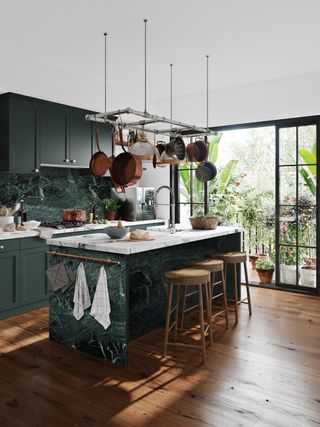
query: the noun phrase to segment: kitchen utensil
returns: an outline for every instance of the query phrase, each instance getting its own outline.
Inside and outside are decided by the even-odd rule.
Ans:
[[[63,221],[70,222],[85,222],[86,220],[86,211],[81,209],[67,209],[69,210],[64,210],[62,214]]]
[[[156,147],[158,151],[160,156],[161,156],[161,154],[165,151],[166,143],[163,141],[159,141],[156,143]]]
[[[125,227],[120,228],[118,227],[108,226],[110,227],[106,227],[105,230],[106,234],[112,239],[121,239],[127,235],[129,233],[130,229]]]
[[[186,146],[186,151],[188,160],[191,162],[195,162],[198,160],[199,156],[199,147],[192,142]]]
[[[91,156],[89,167],[92,174],[92,175],[97,176],[103,176],[109,168],[110,166],[110,162],[108,157],[102,150],[101,152],[99,141],[99,128],[96,128],[96,143],[98,151]]]
[[[178,159],[179,160],[183,160],[185,157],[186,152],[186,148],[184,142],[182,138],[178,136],[176,136],[171,138],[169,143],[165,145],[165,151],[167,155],[167,156],[172,157],[175,155]]]
[[[2,227],[2,229],[5,225],[9,224],[14,223],[14,217],[12,216],[0,216],[0,227]]]
[[[195,161],[202,162],[206,160],[207,160],[208,152],[208,147],[205,141],[201,139],[197,139],[194,143],[197,147],[199,151],[199,155],[197,160]]]
[[[215,165],[212,162],[206,161],[197,167],[195,174],[198,180],[202,181],[203,182],[207,182],[215,178],[217,174],[217,170]]]
[[[110,169],[110,173],[117,192],[124,191],[124,186],[130,186],[134,185],[138,182],[142,175],[143,168],[141,159],[130,153],[126,151],[122,143],[123,154],[121,153],[115,157],[115,158]],[[120,128],[120,134],[122,129]]]

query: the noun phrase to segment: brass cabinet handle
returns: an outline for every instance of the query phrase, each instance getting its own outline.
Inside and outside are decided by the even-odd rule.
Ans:
[[[70,160],[66,158],[67,159],[62,160],[65,162],[63,163],[69,163],[70,161]]]
[[[4,245],[0,245],[0,250],[4,250],[5,248],[5,246]]]
[[[73,163],[76,163],[76,160],[74,159],[69,162]]]
[[[38,168],[34,168],[33,171],[34,173],[38,173],[39,171],[39,169]]]

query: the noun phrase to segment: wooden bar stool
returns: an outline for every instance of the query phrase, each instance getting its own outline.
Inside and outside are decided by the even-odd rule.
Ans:
[[[217,317],[223,315],[225,316],[225,325],[227,330],[229,326],[228,317],[228,312],[226,290],[225,278],[224,271],[224,261],[210,258],[208,259],[204,259],[190,260],[186,262],[186,265],[199,269],[204,269],[210,272],[210,293],[209,298],[211,301],[211,319],[213,320]],[[221,297],[222,297],[223,301],[223,309],[213,314],[213,301]],[[191,295],[187,293],[187,285],[184,290],[183,307],[182,311],[181,328],[183,328],[183,324],[187,297]],[[215,286],[222,284],[222,290],[219,294],[215,294]],[[221,273],[221,281],[215,282],[215,273]],[[210,337],[210,343],[212,343],[212,337]]]
[[[239,323],[238,322],[238,303],[247,303],[248,305],[249,313],[250,317],[252,313],[252,309],[250,293],[247,267],[246,260],[247,262],[247,254],[244,252],[227,252],[223,253],[212,254],[213,259],[223,260],[224,264],[225,279],[225,283],[227,283],[227,269],[229,264],[233,265],[234,279],[234,286],[235,308],[235,324]],[[238,302],[237,271],[237,265],[242,263],[244,264],[245,280],[246,289],[247,293],[247,297]]]
[[[164,356],[167,356],[167,351],[168,345],[172,345],[202,349],[203,359],[206,364],[206,350],[205,335],[209,333],[209,337],[212,336],[211,308],[210,310],[211,305],[209,301],[210,287],[210,273],[206,270],[202,270],[194,268],[183,268],[181,269],[165,272],[164,276],[169,285],[169,289],[167,309],[165,329],[164,350]],[[197,286],[198,301],[199,309],[199,316],[201,339],[201,346],[177,342],[179,315],[180,287]],[[207,327],[205,328],[204,320],[203,299],[203,285],[204,288],[207,313]],[[172,308],[173,290],[174,286],[176,289],[176,303]],[[169,342],[169,333],[174,326],[174,338],[172,342]],[[175,319],[170,326],[170,320],[172,312],[175,312]]]

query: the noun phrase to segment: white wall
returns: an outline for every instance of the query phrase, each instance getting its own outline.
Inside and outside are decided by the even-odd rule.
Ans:
[[[209,126],[215,126],[246,123],[252,122],[320,114],[320,71],[316,72],[244,85],[218,89],[210,92],[210,103]],[[190,123],[205,125],[206,111],[206,94],[202,92],[177,97],[173,99],[174,111],[174,118]],[[168,98],[156,101],[155,108],[159,114],[168,114]]]

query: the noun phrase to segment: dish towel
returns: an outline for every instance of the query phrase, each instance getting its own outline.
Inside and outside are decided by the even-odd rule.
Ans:
[[[98,281],[90,313],[106,330],[109,327],[111,322],[110,319],[111,308],[110,303],[108,288],[107,277],[106,272],[104,267],[101,267],[100,269]]]
[[[74,306],[73,312],[74,316],[78,321],[84,315],[84,310],[90,307],[91,303],[90,296],[87,283],[85,271],[83,263],[81,262],[77,269],[76,276],[74,296],[73,298]]]

